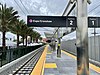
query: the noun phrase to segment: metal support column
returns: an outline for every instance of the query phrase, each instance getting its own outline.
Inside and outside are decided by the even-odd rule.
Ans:
[[[87,0],[77,0],[77,24],[76,35],[77,39],[76,43],[77,49],[77,75],[89,75],[89,64],[88,49],[88,30],[87,15]]]
[[[61,51],[60,46],[61,42],[59,30],[58,31],[57,35],[58,33],[58,46],[57,53],[57,57],[61,57]]]
[[[61,57],[61,52],[60,45],[61,41],[59,37],[58,40],[58,46],[57,53],[57,57]]]

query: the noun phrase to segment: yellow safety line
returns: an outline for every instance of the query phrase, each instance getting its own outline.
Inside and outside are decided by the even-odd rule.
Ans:
[[[76,60],[77,59],[76,56],[73,55],[69,53],[62,50],[62,52],[71,57],[75,59]]]
[[[46,46],[42,54],[35,67],[31,73],[31,75],[43,75],[44,68],[45,58],[46,60],[46,55],[48,48],[48,46]]]
[[[90,63],[89,64],[90,68],[99,73],[100,73],[100,67],[98,67]]]
[[[90,63],[89,64],[90,68],[95,71],[99,73],[100,73],[100,67],[94,65]],[[75,59],[76,61],[76,56],[73,55],[69,53],[62,50],[62,52],[71,57]]]
[[[45,58],[42,71],[42,75],[44,75],[44,70],[46,58]]]
[[[45,66],[45,68],[57,68],[57,67],[56,63],[46,63]]]
[[[44,70],[46,58],[47,53],[48,49],[47,47],[46,51],[44,61],[42,70],[42,74],[40,75],[44,75]]]
[[[53,54],[51,53],[46,53],[49,54]]]

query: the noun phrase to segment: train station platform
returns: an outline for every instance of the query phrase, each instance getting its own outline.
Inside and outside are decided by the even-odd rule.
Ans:
[[[36,50],[29,53],[23,56],[22,57],[15,60],[10,63],[9,63],[5,65],[0,68],[0,75],[77,75],[77,65],[76,56],[73,55],[63,50],[61,52],[61,57],[57,57],[57,52],[56,50],[52,50],[52,49],[49,45],[45,45],[37,49]],[[100,67],[94,65],[90,63],[89,64],[90,69],[89,72],[90,74],[88,75],[100,75]]]
[[[35,67],[31,73],[31,75],[77,75],[77,64],[76,57],[62,50],[61,54],[61,58],[57,57],[57,52],[56,51],[52,51],[51,47],[49,46],[46,48],[45,49],[43,53],[40,58]],[[90,70],[90,75],[100,75],[100,68],[93,65],[94,64],[89,64]]]

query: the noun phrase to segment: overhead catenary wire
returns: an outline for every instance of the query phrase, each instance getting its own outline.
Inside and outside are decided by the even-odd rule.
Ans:
[[[93,12],[93,10],[97,9],[100,5],[100,4],[98,6],[97,4],[100,3],[100,0],[99,2],[94,2],[93,6],[97,5],[97,6],[92,9],[87,13],[89,13]],[[100,11],[96,13],[96,14],[100,12]]]
[[[91,13],[91,12],[99,7],[100,7],[100,4],[94,8],[87,13]]]
[[[25,16],[26,14],[20,6],[16,0],[14,0],[14,1],[18,6],[24,14]]]
[[[20,0],[20,1],[24,8],[27,12],[29,15],[29,12],[23,3],[22,0]]]
[[[96,14],[100,14],[100,10],[99,12],[95,13]]]

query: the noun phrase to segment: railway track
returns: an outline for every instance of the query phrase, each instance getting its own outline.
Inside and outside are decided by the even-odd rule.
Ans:
[[[12,72],[14,73],[9,75],[13,75],[30,75],[30,74],[34,68],[40,57],[43,52],[44,49],[39,50],[41,49],[34,51],[34,53],[32,57],[29,58],[31,59],[29,59],[22,65],[15,71]],[[44,47],[43,46],[43,48],[44,48]]]

